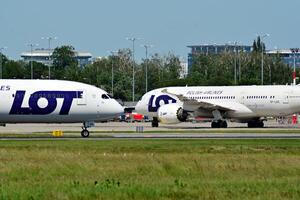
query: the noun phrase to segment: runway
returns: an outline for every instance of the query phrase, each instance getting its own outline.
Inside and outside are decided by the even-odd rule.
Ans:
[[[186,122],[177,124],[169,125],[160,124],[158,128],[151,127],[151,123],[136,123],[114,122],[110,122],[108,123],[95,123],[96,126],[89,129],[92,132],[117,132],[121,131],[128,132],[135,132],[137,127],[143,127],[143,131],[147,132],[148,131],[154,132],[167,131],[175,131],[173,132],[181,131],[190,132],[195,131],[199,132],[206,131],[211,131],[210,123],[196,123]],[[54,130],[60,130],[64,132],[69,132],[80,133],[82,124],[80,123],[73,123],[71,124],[8,124],[4,127],[0,127],[0,138],[2,133],[23,134],[39,133],[43,133],[47,132],[50,133]],[[274,121],[266,121],[264,130],[299,130],[300,134],[300,124],[293,125],[291,124],[279,124]],[[245,124],[236,123],[228,122],[228,130],[232,130],[236,131],[239,130],[243,131],[245,130],[249,130]]]
[[[214,134],[208,133],[210,134],[190,134],[181,133],[177,134],[145,134],[141,135],[135,134],[114,134],[113,137],[115,139],[300,139],[300,134],[288,134],[284,133],[280,134],[260,134],[262,133],[252,134],[232,133],[220,134],[218,133]]]
[[[0,140],[4,141],[11,140],[52,140],[56,141],[61,140],[82,140],[86,141],[101,140],[128,140],[175,139],[300,139],[300,129],[299,125],[292,125],[290,124],[284,125],[271,122],[266,123],[267,127],[262,129],[249,129],[241,124],[233,123],[229,124],[231,128],[223,129],[213,129],[209,128],[210,123],[200,123],[196,124],[192,123],[182,123],[177,125],[167,126],[161,126],[158,128],[153,128],[150,123],[127,123],[112,122],[108,123],[97,123],[95,128],[90,128],[90,138],[82,138],[80,134],[81,128],[80,129],[81,124],[9,124],[5,127],[0,127]],[[53,137],[51,134],[53,130],[60,130],[64,132],[64,137]],[[137,126],[143,128],[142,133],[137,133],[136,130]]]
[[[26,134],[22,137],[18,136],[19,137],[0,137],[0,141],[8,141],[12,140],[19,141],[28,141],[37,140],[35,141],[44,140],[51,140],[55,141],[64,140],[77,140],[86,141],[109,140],[149,140],[158,139],[156,140],[163,139],[192,139],[190,140],[197,139],[300,139],[300,134],[281,133],[273,134],[267,134],[255,133],[251,134],[235,133],[231,133],[221,134],[217,133],[213,134],[187,134],[183,133],[169,134],[129,134],[112,134],[102,135],[96,134],[98,135],[92,135],[88,138],[83,138],[79,136],[74,136],[54,137],[50,136],[42,137],[37,136],[31,137],[26,137]]]

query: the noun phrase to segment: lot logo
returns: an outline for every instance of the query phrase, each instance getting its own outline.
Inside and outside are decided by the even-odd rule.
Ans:
[[[10,111],[9,114],[14,115],[46,115],[51,113],[56,109],[57,105],[57,99],[63,99],[63,102],[59,112],[59,115],[68,115],[72,104],[74,98],[75,99],[82,98],[82,91],[38,91],[30,95],[28,102],[29,107],[22,107],[23,102],[26,91],[20,90],[16,92],[15,97]],[[41,108],[39,107],[38,102],[40,98],[44,98],[46,99],[48,103],[46,107]]]
[[[162,95],[158,96],[155,100],[155,103],[154,101],[155,95],[152,95],[150,98],[148,106],[148,111],[151,112],[157,112],[158,108],[162,105],[161,104],[159,103],[163,102],[162,106],[163,105],[166,104],[172,103],[176,103],[176,100],[168,95]],[[154,103],[154,107],[153,105]]]

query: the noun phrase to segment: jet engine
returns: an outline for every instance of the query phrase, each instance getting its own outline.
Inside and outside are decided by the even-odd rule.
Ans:
[[[180,105],[176,104],[168,104],[161,106],[158,110],[158,118],[161,123],[170,124],[174,124],[186,121],[188,114]]]

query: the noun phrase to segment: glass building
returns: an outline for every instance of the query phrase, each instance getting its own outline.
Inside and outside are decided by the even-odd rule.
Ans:
[[[25,62],[29,62],[32,60],[36,62],[42,63],[48,66],[50,66],[53,64],[53,60],[51,60],[52,52],[53,54],[54,49],[36,49],[34,50],[21,53],[21,57],[23,58]],[[82,52],[74,51],[76,60],[77,58],[78,64],[79,66],[83,67],[86,65],[91,63],[92,54],[87,52]]]
[[[268,55],[279,55],[284,63],[292,67],[294,66],[294,57],[295,59],[295,63],[297,68],[299,68],[300,66],[300,52],[292,52],[292,50],[290,49],[277,49],[273,50],[270,50],[265,53]]]

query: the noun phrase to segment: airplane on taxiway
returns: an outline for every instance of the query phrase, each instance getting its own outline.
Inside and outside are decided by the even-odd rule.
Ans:
[[[227,128],[227,119],[242,123],[248,123],[248,127],[263,127],[266,117],[273,117],[284,116],[300,112],[300,86],[294,85],[281,85],[275,86],[235,86],[191,87],[169,87],[157,89],[147,92],[135,106],[135,111],[153,118],[152,123],[152,127],[158,127],[159,123],[172,124],[186,121],[189,117],[204,117],[211,118],[211,128]]]
[[[27,80],[3,79],[0,83],[0,92],[1,96],[0,101],[0,123],[4,126],[8,123],[75,123],[82,122],[83,124],[81,133],[82,137],[88,137],[89,133],[88,128],[94,126],[94,122],[108,120],[117,117],[124,112],[124,108],[105,91],[94,86],[78,82],[58,80]]]

